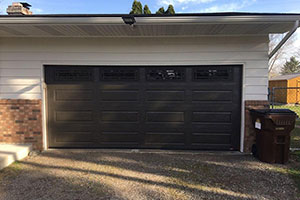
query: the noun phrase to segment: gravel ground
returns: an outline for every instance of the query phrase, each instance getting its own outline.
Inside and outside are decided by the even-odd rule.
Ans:
[[[95,150],[51,150],[38,155],[33,155],[5,169],[0,172],[0,200],[39,200],[50,199],[57,200],[61,199],[66,200],[91,200],[95,199],[112,200],[174,199],[186,200],[197,199],[240,199],[284,199],[291,200],[296,199],[297,192],[292,180],[288,179],[283,165],[271,165],[259,162],[251,156],[218,152],[214,153],[172,152],[131,151]]]

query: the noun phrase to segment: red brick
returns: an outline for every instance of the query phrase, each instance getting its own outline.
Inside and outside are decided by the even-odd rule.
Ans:
[[[18,100],[12,99],[2,99],[0,102],[0,143],[32,143],[34,150],[43,150],[42,121],[41,107],[42,103],[41,100],[28,100],[16,99]]]
[[[253,126],[251,117],[249,109],[269,108],[269,102],[267,101],[245,101],[245,126],[244,145],[244,151],[249,153],[250,152],[251,152],[252,145],[255,144],[255,131],[254,126]]]

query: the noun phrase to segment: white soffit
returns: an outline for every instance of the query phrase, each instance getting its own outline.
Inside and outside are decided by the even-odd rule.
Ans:
[[[68,15],[60,16],[24,16],[19,17],[5,16],[0,16],[0,37],[139,37],[188,36],[207,36],[252,35],[264,35],[272,33],[283,33],[289,31],[294,25],[295,21],[300,19],[300,15],[261,15],[239,16],[177,16],[164,17],[152,16],[135,16],[136,23],[134,27],[124,24],[122,16],[76,16],[68,17]]]

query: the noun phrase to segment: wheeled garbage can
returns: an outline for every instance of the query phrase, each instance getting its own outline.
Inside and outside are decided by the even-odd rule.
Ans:
[[[289,158],[290,138],[290,132],[294,129],[295,125],[296,117],[297,117],[296,113],[288,109],[252,109],[251,113],[253,124],[256,130],[256,149],[254,153],[261,161],[269,163],[278,163],[283,164],[287,163]]]

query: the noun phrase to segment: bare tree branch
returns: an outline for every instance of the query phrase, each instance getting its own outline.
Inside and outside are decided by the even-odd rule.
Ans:
[[[298,53],[300,54],[299,49],[300,51],[299,46],[297,49],[294,45],[294,44],[296,40],[296,36],[294,34],[278,51],[269,61],[269,73],[276,74],[278,71],[283,65],[285,60],[289,59],[289,57]],[[284,34],[272,34],[271,36],[270,34],[269,53],[270,53],[284,37],[286,35]]]

